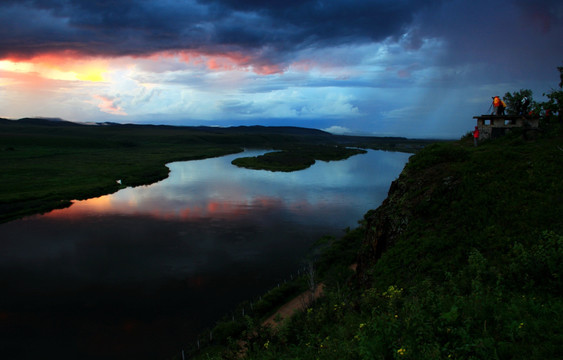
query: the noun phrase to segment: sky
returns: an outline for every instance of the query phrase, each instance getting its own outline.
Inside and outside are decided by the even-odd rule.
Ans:
[[[563,66],[563,3],[559,0],[466,0],[157,0],[0,0],[0,117],[15,119],[26,117],[54,117],[77,122],[107,122],[198,126],[283,125],[322,129],[333,133],[420,138],[458,138],[474,128],[474,116],[488,113],[492,96],[531,88],[535,100],[544,101],[542,94],[559,86],[558,66]]]

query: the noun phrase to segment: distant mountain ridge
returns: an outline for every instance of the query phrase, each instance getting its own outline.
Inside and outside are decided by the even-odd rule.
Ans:
[[[332,134],[322,130],[292,126],[265,126],[261,125],[243,126],[220,127],[210,126],[196,126],[174,125],[137,124],[124,124],[112,122],[106,122],[84,123],[68,121],[61,118],[35,117],[28,117],[15,120],[0,118],[0,122],[8,124],[20,124],[46,126],[62,126],[66,125],[73,126],[107,126],[130,127],[149,127],[172,128],[186,128],[203,131],[211,133],[238,133],[253,134],[262,133],[279,134],[302,135],[314,135],[331,136]]]
[[[24,124],[31,125],[52,126],[63,126],[67,125],[74,126],[81,126],[84,124],[69,121],[59,118],[34,117],[33,118],[28,117],[19,119],[15,120],[12,120],[4,118],[0,118],[0,122],[7,124]]]

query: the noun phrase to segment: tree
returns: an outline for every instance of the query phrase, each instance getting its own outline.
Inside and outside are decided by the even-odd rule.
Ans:
[[[503,97],[504,102],[505,100],[506,106],[506,110],[507,114],[512,115],[517,115],[521,113],[526,109],[522,109],[522,100],[526,97],[528,98],[529,102],[527,109],[531,109],[535,106],[535,102],[533,101],[532,94],[532,90],[528,89],[522,89],[514,93],[507,92]]]
[[[557,114],[558,119],[560,123],[563,123],[563,90],[557,90],[553,89],[548,93],[544,93],[543,95],[550,99],[546,102],[542,103],[542,108],[551,116]],[[559,85],[560,89],[563,88],[563,67],[556,67],[560,73],[560,81]]]

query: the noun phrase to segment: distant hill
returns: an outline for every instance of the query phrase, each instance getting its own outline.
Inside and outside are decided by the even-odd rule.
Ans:
[[[321,130],[309,128],[296,127],[292,126],[266,126],[257,125],[253,126],[240,126],[225,128],[232,132],[249,133],[261,133],[265,132],[273,134],[277,133],[280,134],[303,135],[332,136],[332,134]],[[217,129],[216,127],[211,129]]]
[[[23,118],[16,120],[0,119],[4,124],[30,125],[49,126],[80,126],[83,124],[67,121],[60,118],[51,118],[37,117],[35,118]]]
[[[0,124],[17,125],[56,126],[95,126],[140,129],[145,128],[174,129],[178,129],[204,132],[210,134],[247,135],[258,135],[262,134],[275,135],[285,135],[311,137],[316,138],[323,141],[328,140],[343,145],[359,146],[369,148],[373,148],[388,147],[389,144],[402,144],[399,148],[393,150],[406,151],[410,151],[413,149],[419,149],[430,143],[445,140],[423,139],[410,139],[403,137],[389,137],[357,135],[345,135],[333,134],[319,129],[291,126],[265,126],[261,125],[243,126],[220,127],[214,126],[196,126],[141,124],[106,122],[91,122],[85,123],[68,121],[60,118],[38,117],[28,117],[15,120],[0,118]],[[406,143],[410,144],[407,146],[402,146]],[[378,145],[374,147],[374,142]]]
[[[165,125],[141,124],[122,124],[106,122],[96,124],[101,125],[112,126],[131,127],[166,128],[175,129],[186,129],[214,134],[244,134],[248,135],[263,134],[297,135],[312,136],[333,136],[330,133],[316,129],[288,126],[264,126],[260,125],[244,126],[219,127],[215,126],[187,126]]]

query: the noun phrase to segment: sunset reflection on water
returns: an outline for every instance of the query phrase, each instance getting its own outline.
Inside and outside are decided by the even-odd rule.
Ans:
[[[388,177],[389,169],[381,170],[366,168],[360,174],[355,167],[355,159],[337,162],[319,162],[311,168],[299,172],[287,173],[241,169],[228,164],[228,160],[242,155],[238,154],[218,159],[174,163],[167,165],[171,170],[169,177],[161,182],[151,185],[123,189],[113,194],[87,200],[75,201],[70,208],[55,210],[43,216],[50,218],[78,218],[86,216],[117,215],[139,215],[170,220],[183,220],[216,217],[232,219],[254,212],[258,216],[257,210],[264,210],[282,208],[295,213],[322,212],[324,208],[329,212],[332,207],[352,206],[360,210],[352,213],[352,223],[344,219],[343,225],[348,226],[353,225],[365,207],[380,201],[381,193],[374,198],[370,198],[369,189],[388,185],[389,181]],[[243,156],[248,156],[265,152],[252,151]],[[225,162],[228,169],[224,170]]]

